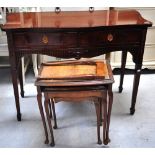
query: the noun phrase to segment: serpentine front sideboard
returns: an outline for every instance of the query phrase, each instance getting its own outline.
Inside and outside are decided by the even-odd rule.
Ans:
[[[19,97],[18,88],[18,68],[20,65],[20,60],[24,55],[29,54],[43,54],[60,58],[74,58],[78,59],[82,58],[88,58],[111,52],[118,51],[123,51],[123,53],[130,52],[133,57],[133,61],[135,64],[135,70],[132,96],[130,112],[132,114],[134,114],[137,95],[143,59],[144,48],[145,44],[145,40],[148,27],[152,26],[152,23],[144,19],[137,11],[131,10],[126,11],[108,10],[102,11],[81,11],[59,12],[44,12],[22,13],[11,13],[7,15],[6,25],[5,23],[2,27],[2,30],[6,31],[8,41],[10,61],[11,65],[11,70],[14,93],[17,111],[17,118],[20,122],[21,117]],[[19,77],[20,84],[22,85],[22,81]],[[123,71],[121,77],[125,76]]]

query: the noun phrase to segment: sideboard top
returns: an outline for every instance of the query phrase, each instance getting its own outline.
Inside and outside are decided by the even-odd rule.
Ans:
[[[11,13],[7,14],[7,17],[6,22],[1,28],[4,30],[10,29],[29,28],[80,28],[110,26],[133,25],[143,25],[148,27],[152,25],[152,23],[143,18],[138,11],[132,10],[103,10],[101,11],[96,11],[92,12],[86,11],[72,11],[56,13],[57,12],[37,12],[17,13]]]

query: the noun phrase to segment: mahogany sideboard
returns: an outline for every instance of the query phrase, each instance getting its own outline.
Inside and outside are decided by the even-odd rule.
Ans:
[[[106,10],[102,11],[82,11],[60,12],[44,12],[22,13],[11,13],[7,15],[6,24],[2,25],[2,30],[6,31],[8,41],[9,53],[13,86],[17,112],[17,118],[19,122],[21,119],[20,104],[19,100],[18,85],[18,78],[21,84],[21,88],[22,96],[24,92],[22,84],[22,80],[18,74],[18,69],[20,65],[20,60],[24,55],[29,54],[43,54],[56,57],[63,58],[74,58],[78,59],[82,58],[88,58],[111,52],[118,51],[123,51],[122,54],[127,55],[124,53],[130,52],[133,57],[133,61],[135,64],[135,70],[131,104],[130,113],[134,115],[137,95],[143,59],[144,48],[145,44],[145,40],[148,27],[152,26],[152,23],[144,19],[137,11],[133,10],[124,11],[110,10]],[[123,71],[121,77],[125,76]],[[125,63],[125,57],[124,60]]]

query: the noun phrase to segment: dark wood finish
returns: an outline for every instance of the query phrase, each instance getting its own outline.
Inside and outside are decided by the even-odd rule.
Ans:
[[[57,122],[55,108],[55,103],[53,98],[52,97],[51,101],[53,113],[54,124],[53,128],[56,129],[57,129]]]
[[[50,116],[51,120],[53,117],[51,104],[50,102],[51,102],[49,99],[49,108]]]
[[[49,101],[51,100],[52,107],[54,120],[54,124],[53,128],[57,129],[57,123],[56,119],[55,106],[54,100],[59,101],[70,101],[88,99],[93,100],[95,105],[97,120],[97,143],[102,145],[102,141],[100,137],[100,128],[101,120],[103,123],[103,142],[106,146],[109,142],[109,129],[110,119],[112,104],[112,84],[114,81],[111,68],[109,64],[108,65],[106,61],[97,60],[97,61],[90,60],[88,61],[67,61],[57,62],[42,64],[40,68],[38,77],[35,83],[36,86],[40,88],[41,92],[44,93],[45,99],[45,105],[46,114],[51,135],[52,142],[52,146],[54,146],[54,140],[51,121],[50,122],[49,105]],[[60,78],[56,80],[53,79],[53,75],[49,73],[49,66],[52,71],[52,67],[55,68],[55,66],[60,68],[64,67],[65,68],[69,66],[75,65],[75,68],[79,66],[79,64],[82,64],[81,69],[84,68],[85,70],[85,66],[84,64],[88,65],[89,64],[94,70],[94,64],[99,64],[101,65],[97,65],[97,67],[95,71],[96,75],[102,68],[105,78],[103,77],[99,79],[96,76],[96,79],[89,79],[81,78],[77,80],[77,79],[72,78],[64,79],[60,74]],[[76,73],[72,68],[68,70],[68,72],[72,72],[76,74]],[[45,136],[48,130],[44,127],[45,131]],[[104,115],[102,117],[102,107],[103,109],[103,113]],[[98,79],[99,83],[95,83]],[[62,74],[64,74],[62,69],[61,68]],[[57,68],[58,73],[59,72],[59,68]],[[84,73],[83,76],[87,76]],[[70,85],[70,82],[72,82],[72,85]],[[42,114],[41,117],[45,117]],[[47,122],[43,122],[44,125]],[[44,118],[41,119],[44,121]],[[55,74],[54,71],[53,74]],[[51,77],[48,76],[50,75]]]
[[[37,87],[37,97],[38,105],[39,109],[43,124],[45,133],[46,140],[45,138],[45,144],[48,144],[49,142],[48,137],[47,126],[46,125],[44,113],[42,105],[42,94],[40,88],[41,87]]]
[[[97,137],[98,137],[98,143],[100,145],[102,144],[102,141],[100,137],[101,112],[100,109],[103,109],[101,108],[102,106],[101,106],[100,101],[102,100],[100,98],[99,99],[97,99],[97,101],[94,102],[95,105],[95,109],[96,109],[96,116],[97,116]],[[100,106],[101,106],[101,107]]]
[[[22,72],[23,74],[22,69],[22,61],[21,63],[22,60],[20,58],[19,63],[19,67],[18,65],[19,69],[18,71],[19,79],[20,87],[21,93],[21,97],[25,98],[24,97],[24,88],[23,77]]]
[[[152,23],[142,18],[138,12],[133,10],[127,11],[107,10],[109,11],[95,11],[91,12],[87,11],[73,12],[63,12],[55,13],[49,12],[21,13],[12,13],[7,15],[7,20],[6,24],[1,27],[6,32],[8,40],[9,51],[11,67],[12,75],[12,79],[15,97],[18,119],[21,120],[20,106],[19,101],[19,97],[17,83],[17,79],[16,56],[21,57],[27,54],[44,54],[61,58],[74,58],[79,59],[83,57],[87,58],[120,50],[123,51],[129,51],[133,57],[133,61],[136,65],[135,75],[133,88],[132,103],[132,113],[134,113],[135,106],[140,76],[144,50],[145,40],[147,29],[148,27],[152,26]]]
[[[113,99],[112,84],[108,85],[108,93],[109,99],[107,107],[108,105],[108,107],[104,109],[107,109],[107,124],[106,129],[105,132],[106,130],[105,134],[106,140],[105,138],[104,144],[108,144],[110,142],[109,133],[110,118],[111,114]]]
[[[50,116],[49,109],[48,105],[49,107],[49,100],[46,93],[44,93],[44,99],[45,97],[44,105],[46,113],[48,123],[50,131],[51,139],[51,144],[49,145],[54,146],[55,145],[53,132],[52,127]],[[43,129],[47,130],[45,128]],[[46,133],[47,131],[44,132]],[[45,122],[44,121],[44,123],[45,123]]]
[[[119,89],[119,93],[121,93],[123,89],[123,84],[125,71],[126,61],[127,55],[127,51],[123,51],[122,53],[121,62],[121,69],[120,82]]]
[[[103,116],[104,120],[103,121],[103,142],[106,146],[108,143],[106,137],[107,123],[108,119],[107,121],[107,104],[105,104],[107,101],[107,92],[105,92],[105,96],[106,97],[102,98],[102,103],[103,107],[102,105]]]

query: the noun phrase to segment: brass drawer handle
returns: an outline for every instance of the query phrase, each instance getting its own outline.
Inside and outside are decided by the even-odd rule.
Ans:
[[[109,42],[113,41],[113,35],[112,34],[108,34],[107,39]]]
[[[90,13],[94,12],[94,7],[89,7],[89,11]]]
[[[56,7],[55,9],[55,13],[60,13],[61,11],[60,7]]]
[[[48,42],[48,38],[45,34],[42,38],[42,42],[45,44],[49,43]]]

